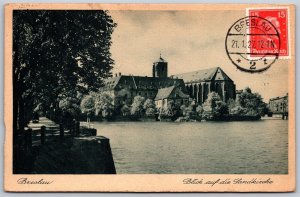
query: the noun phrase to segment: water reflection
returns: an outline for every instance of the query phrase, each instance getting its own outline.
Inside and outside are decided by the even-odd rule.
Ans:
[[[288,121],[280,120],[263,120],[251,122],[213,122],[191,123],[137,122],[113,122],[109,123],[95,122],[94,126],[98,131],[98,135],[104,135],[110,139],[113,154],[116,167],[117,173],[133,174],[155,174],[160,173],[185,174],[189,173],[210,174],[231,174],[235,173],[240,174],[287,174],[288,165],[287,157],[288,153],[288,137],[287,133]]]

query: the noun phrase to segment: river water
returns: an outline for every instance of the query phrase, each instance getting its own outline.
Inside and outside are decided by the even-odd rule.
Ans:
[[[118,174],[196,174],[286,174],[288,170],[288,121],[284,120],[259,120],[261,121],[238,122],[191,122],[185,123],[151,122],[94,122],[94,127],[98,130],[98,135],[102,135],[109,138],[116,169]]]

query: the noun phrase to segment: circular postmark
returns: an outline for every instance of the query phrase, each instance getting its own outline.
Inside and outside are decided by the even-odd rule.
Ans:
[[[280,46],[280,39],[279,32],[271,22],[263,18],[255,16],[249,16],[240,19],[235,22],[229,29],[227,33],[225,42],[226,52],[229,58],[234,65],[239,69],[246,72],[254,73],[261,72],[266,70],[277,60],[279,56]]]

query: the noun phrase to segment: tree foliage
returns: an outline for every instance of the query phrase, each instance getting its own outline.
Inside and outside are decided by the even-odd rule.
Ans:
[[[78,100],[72,97],[68,97],[63,99],[59,101],[59,107],[63,112],[68,114],[69,115],[73,117],[71,118],[78,117],[80,115],[81,111],[79,104],[78,105],[79,101]]]
[[[113,103],[113,99],[109,94],[105,93],[100,93],[96,95],[95,101],[95,105],[96,115],[97,115],[101,114],[103,118],[108,118],[112,116],[114,108]]]
[[[208,98],[207,99],[203,104],[203,115],[205,119],[211,119],[218,118],[226,114],[228,114],[228,108],[226,104],[226,103],[223,102],[220,97],[216,92],[212,92],[208,94]]]
[[[144,110],[143,105],[144,107],[145,98],[141,96],[135,96],[133,100],[133,102],[131,108],[131,115],[134,115],[139,116],[143,115]]]
[[[264,115],[264,114],[267,110],[267,104],[263,102],[261,95],[257,93],[252,93],[251,89],[248,87],[243,90],[243,92],[239,95],[238,102],[239,100],[238,106],[242,109],[238,111],[241,113],[242,112],[246,115]]]
[[[228,99],[227,103],[226,103],[228,107],[229,112],[230,111],[237,106],[237,104],[235,100],[231,98],[229,99]]]
[[[197,115],[200,117],[202,116],[203,111],[203,107],[200,105],[199,104],[196,108]]]
[[[131,112],[130,106],[129,106],[126,104],[124,104],[121,108],[121,112],[123,116],[129,116],[130,114],[130,110]]]
[[[168,101],[167,105],[162,108],[160,112],[160,117],[169,117],[173,119],[174,119],[178,118],[181,114],[181,106],[176,105],[174,101],[172,100],[170,101]]]
[[[93,95],[88,95],[84,96],[82,100],[81,99],[81,103],[80,106],[83,113],[90,114],[94,114],[95,112],[95,100]]]
[[[27,116],[24,110],[31,112],[37,104],[41,104],[43,109],[55,111],[59,108],[59,101],[63,99],[72,97],[75,98],[78,92],[86,92],[89,90],[95,90],[103,85],[103,79],[111,75],[111,71],[113,62],[109,51],[111,44],[111,35],[116,25],[106,11],[100,10],[91,10],[87,11],[73,10],[15,10],[13,13],[13,65],[14,125],[19,121],[19,127],[24,127]]]
[[[143,107],[145,111],[146,116],[154,116],[156,112],[156,106],[154,100],[150,99],[147,99],[144,104]]]

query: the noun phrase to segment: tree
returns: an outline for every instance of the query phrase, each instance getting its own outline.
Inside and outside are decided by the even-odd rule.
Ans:
[[[59,103],[59,107],[63,113],[61,119],[61,123],[67,124],[66,125],[67,127],[72,125],[72,121],[80,115],[81,111],[79,104],[79,102],[77,99],[70,97],[69,97],[62,99]]]
[[[68,98],[62,99],[59,103],[59,107],[63,112],[67,112],[73,116],[74,117],[78,116],[80,114],[81,110],[78,104],[78,101],[75,99],[71,97],[66,97]]]
[[[131,111],[130,107],[126,104],[124,104],[121,109],[122,115],[125,116],[129,116],[130,114],[130,109]]]
[[[219,118],[226,114],[228,114],[228,108],[226,104],[226,103],[223,102],[220,97],[216,92],[212,92],[208,94],[208,97],[206,101],[204,102],[203,107],[203,117],[206,119],[214,119]]]
[[[202,117],[203,109],[204,108],[200,105],[199,104],[196,108],[197,115],[200,117]]]
[[[257,93],[252,93],[251,89],[248,87],[243,90],[243,91],[239,96],[238,101],[239,101],[238,105],[242,108],[243,108],[247,109],[245,111],[246,115],[264,115],[267,111],[267,104],[263,102],[261,95]]]
[[[27,123],[31,113],[36,106],[41,103],[44,110],[58,111],[60,100],[72,97],[75,98],[78,91],[83,92],[90,90],[95,90],[103,85],[103,79],[111,75],[111,71],[113,62],[109,51],[111,44],[111,35],[116,25],[106,11],[100,10],[78,10],[74,11],[66,10],[16,10],[13,14],[13,102],[13,108],[14,134],[18,129],[22,130]]]
[[[160,117],[168,117],[174,119],[178,118],[180,115],[180,106],[176,105],[174,101],[172,100],[170,101],[168,101],[167,105],[163,108],[161,109],[160,113]]]
[[[86,95],[82,100],[80,105],[82,112],[87,114],[88,113],[94,113],[95,111],[95,100],[93,96],[91,95]]]
[[[105,93],[99,93],[101,94],[97,94],[95,100],[95,107],[96,115],[102,114],[102,117],[107,118],[111,117],[113,113],[114,107],[112,103],[113,103],[113,99],[109,94]]]
[[[238,105],[236,106],[230,110],[230,113],[236,115],[246,115],[247,113],[247,109],[242,107]]]
[[[185,116],[186,116],[188,107],[188,106],[184,104],[180,106],[180,110],[182,115]]]
[[[134,115],[139,116],[143,115],[144,110],[143,107],[145,100],[145,98],[141,96],[135,96],[131,107],[131,115]]]
[[[82,100],[80,105],[81,109],[81,111],[87,115],[87,122],[89,125],[90,127],[90,116],[95,113],[95,100],[93,95],[86,95]]]
[[[229,112],[231,112],[231,110],[237,106],[237,104],[235,100],[231,98],[229,100],[228,98],[227,104]]]
[[[154,116],[156,112],[156,106],[154,102],[155,101],[151,99],[147,99],[144,104],[143,107],[145,111],[146,116]]]

